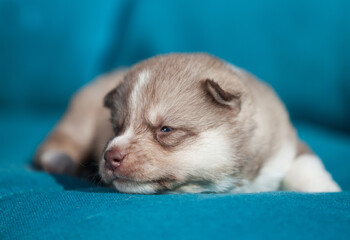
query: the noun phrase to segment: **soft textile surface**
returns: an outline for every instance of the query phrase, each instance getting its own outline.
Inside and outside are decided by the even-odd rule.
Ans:
[[[226,238],[230,239],[348,239],[350,232],[349,193],[335,194],[323,194],[311,195],[287,193],[272,193],[237,195],[180,195],[146,196],[74,191],[67,191],[61,192],[54,191],[43,193],[29,192],[2,198],[2,218],[7,216],[4,234],[10,235],[14,238],[41,239],[87,239],[203,239]]]
[[[303,0],[291,1],[266,0],[228,1],[175,1],[121,0],[87,1],[36,0],[32,1],[10,0],[0,0],[0,239],[166,239],[210,239],[217,238],[240,239],[350,239],[350,53],[350,2],[346,0],[324,1]],[[326,167],[345,191],[340,193],[305,194],[288,192],[249,194],[233,194],[139,195],[121,194],[81,179],[65,176],[53,175],[32,170],[30,163],[35,149],[62,114],[71,94],[100,73],[122,65],[129,65],[158,53],[203,51],[211,53],[249,70],[272,85],[286,103],[299,134],[323,160]]]
[[[47,115],[43,116],[36,113],[14,114],[6,112],[1,114],[0,128],[3,157],[0,162],[0,239],[48,239],[53,238],[68,239],[89,239],[114,237],[119,239],[148,239],[152,237],[156,239],[172,238],[211,239],[215,237],[226,237],[238,239],[293,239],[297,237],[301,239],[348,239],[350,235],[350,195],[348,191],[350,187],[348,174],[350,167],[350,137],[307,124],[297,124],[300,134],[324,160],[327,167],[346,192],[340,193],[306,194],[284,192],[253,194],[223,194],[156,195],[152,196],[115,193],[112,189],[98,187],[86,181],[64,176],[50,175],[46,173],[33,171],[28,164],[34,148],[56,120],[58,114]]]

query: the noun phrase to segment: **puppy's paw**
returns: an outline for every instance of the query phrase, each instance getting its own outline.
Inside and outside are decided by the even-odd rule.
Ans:
[[[70,156],[63,152],[55,150],[50,150],[43,152],[36,160],[36,166],[44,170],[51,173],[64,174],[72,175],[76,174],[77,170],[77,166],[73,159]]]
[[[337,183],[333,179],[331,175],[325,168],[318,156],[311,154],[305,154],[296,158],[290,167],[282,183],[283,189],[288,190],[304,192],[338,192],[342,190]]]

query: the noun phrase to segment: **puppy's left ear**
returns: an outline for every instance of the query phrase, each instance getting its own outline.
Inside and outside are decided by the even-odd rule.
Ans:
[[[104,97],[104,106],[107,108],[111,109],[115,103],[116,101],[117,92],[117,88],[116,88],[112,90]]]
[[[206,79],[203,83],[204,88],[213,100],[218,104],[222,106],[227,107],[234,111],[237,115],[240,111],[241,107],[241,93],[237,92],[229,92],[222,89],[219,84],[210,79]]]

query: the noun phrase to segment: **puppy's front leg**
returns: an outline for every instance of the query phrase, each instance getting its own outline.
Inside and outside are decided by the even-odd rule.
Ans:
[[[310,151],[296,157],[296,158],[292,163],[283,180],[282,185],[283,189],[292,191],[309,192],[337,192],[341,191],[341,190],[337,183],[333,180],[331,175],[325,168],[322,162],[317,155],[314,154]]]
[[[67,111],[54,129],[42,144],[37,152],[35,159],[35,164],[44,170],[49,172],[56,173],[75,174],[78,166],[79,166],[88,153],[89,148],[93,139],[95,124],[95,118],[94,114],[96,111],[97,105],[90,100],[94,97],[93,90],[93,86],[88,86],[84,88],[73,98]],[[102,106],[102,99],[93,99],[99,102]]]
[[[84,161],[93,154],[96,149],[95,145],[102,145],[96,143],[96,139],[99,138],[99,132],[103,132],[103,128],[108,130],[109,123],[108,118],[109,114],[108,110],[103,107],[103,98],[110,90],[118,85],[122,81],[125,71],[116,71],[116,72],[105,76],[84,87],[75,95],[70,103],[69,108],[60,121],[39,148],[35,156],[35,165],[43,170],[54,173],[75,174]]]

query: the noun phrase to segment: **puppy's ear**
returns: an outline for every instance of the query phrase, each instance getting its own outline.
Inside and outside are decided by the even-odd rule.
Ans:
[[[104,106],[110,109],[112,108],[116,101],[117,93],[117,88],[116,88],[112,90],[104,97]]]
[[[215,102],[220,105],[232,109],[237,114],[239,113],[241,106],[241,94],[237,92],[229,92],[222,89],[219,84],[210,79],[206,79],[203,83],[204,88],[206,91]]]

